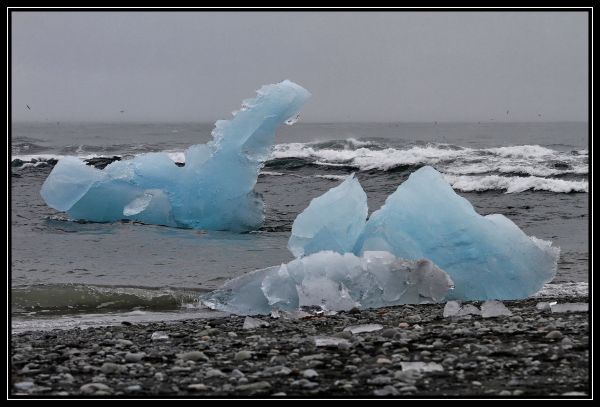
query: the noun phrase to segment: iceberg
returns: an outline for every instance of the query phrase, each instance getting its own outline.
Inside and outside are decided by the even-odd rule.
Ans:
[[[483,216],[478,214],[468,200],[456,194],[440,173],[430,166],[425,166],[416,171],[388,197],[384,205],[372,214],[366,223],[362,222],[365,210],[362,206],[355,204],[364,193],[356,180],[349,179],[311,202],[310,206],[295,220],[288,246],[294,255],[299,256],[307,250],[312,253],[324,250],[348,251],[358,256],[369,251],[385,251],[404,259],[429,259],[448,274],[456,286],[449,295],[449,299],[466,300],[505,300],[525,298],[539,291],[544,284],[552,280],[556,272],[559,250],[549,242],[528,236],[506,217],[498,214]],[[359,229],[358,237],[349,250],[350,242]],[[305,225],[314,225],[311,229]]]
[[[259,228],[264,219],[264,207],[261,197],[253,191],[260,169],[268,156],[275,137],[275,129],[282,123],[295,121],[302,105],[310,96],[309,91],[288,80],[279,83],[263,86],[254,99],[243,101],[241,110],[235,112],[233,119],[217,121],[212,132],[213,140],[205,144],[194,145],[185,150],[185,165],[179,168],[166,153],[147,153],[129,160],[115,161],[102,170],[87,166],[83,161],[75,157],[65,157],[60,160],[42,186],[41,195],[49,206],[67,213],[72,219],[105,222],[129,219],[151,224],[200,229],[242,231]]]
[[[450,295],[450,299],[473,300],[505,300],[526,298],[538,291],[555,276],[559,250],[548,242],[528,236],[507,218],[499,214],[483,216],[478,214],[468,200],[456,194],[440,173],[430,166],[425,166],[416,171],[389,196],[383,206],[372,214],[354,248],[356,254],[373,250],[386,250],[398,257],[410,259],[427,258],[447,272],[455,283],[455,288]]]
[[[341,184],[331,189],[319,197],[312,200],[307,208],[297,216],[293,223],[291,235],[288,244],[289,250],[297,257],[314,253],[320,251],[331,250],[340,253],[351,252],[356,241],[364,229],[368,212],[367,197],[357,179],[351,174]]]
[[[210,308],[240,315],[270,314],[273,310],[292,311],[304,307],[317,307],[330,311],[348,310],[352,308],[372,308],[411,303],[441,302],[453,287],[453,282],[447,274],[429,260],[408,260],[400,259],[389,253],[378,251],[366,251],[360,258],[351,253],[342,254],[332,251],[321,251],[281,265],[254,271],[227,282],[220,288],[201,297],[201,302]]]

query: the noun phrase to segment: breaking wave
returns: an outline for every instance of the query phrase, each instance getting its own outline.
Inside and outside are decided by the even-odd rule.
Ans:
[[[446,174],[444,176],[454,189],[465,192],[497,190],[504,190],[508,193],[516,193],[529,190],[538,191],[546,191],[560,193],[583,192],[588,192],[588,181],[573,181],[550,178],[543,178],[534,176],[522,177],[518,176],[508,177],[495,175],[479,176],[457,176]]]
[[[583,175],[588,173],[588,157],[587,150],[564,152],[550,149],[537,145],[528,145],[478,149],[445,144],[432,144],[408,146],[403,148],[386,147],[381,145],[365,147],[348,148],[354,144],[349,143],[343,148],[333,148],[322,143],[288,143],[274,146],[272,158],[277,160],[294,158],[307,160],[317,165],[339,165],[350,166],[362,171],[375,170],[388,171],[400,166],[433,165],[445,172],[467,175],[493,172],[539,176],[555,176],[571,174]]]
[[[66,313],[120,311],[143,310],[160,311],[174,310],[197,305],[200,292],[191,290],[141,288],[135,287],[94,286],[71,284],[50,284],[46,285],[18,286],[11,289],[13,313],[18,314],[62,314]]]
[[[402,146],[391,146],[383,140],[360,140],[349,138],[344,140],[307,143],[288,143],[275,145],[270,158],[265,165],[264,175],[292,175],[288,171],[297,171],[311,167],[318,167],[326,171],[365,172],[373,173],[384,172],[413,171],[424,165],[431,165],[444,174],[454,188],[463,191],[505,190],[510,193],[526,191],[547,191],[559,193],[588,192],[589,151],[585,149],[574,149],[570,151],[560,151],[538,145],[524,145],[487,148],[475,148],[439,143],[418,143]],[[54,165],[64,154],[23,154],[13,156],[12,166],[14,170]],[[130,157],[138,153],[109,156],[81,152],[80,157],[90,164],[102,168],[113,160]],[[174,162],[183,165],[185,158],[183,151],[165,151]],[[334,180],[343,177],[338,174],[323,174],[320,178]]]

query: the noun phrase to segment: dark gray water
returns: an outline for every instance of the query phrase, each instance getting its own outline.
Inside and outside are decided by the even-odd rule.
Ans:
[[[556,282],[586,282],[588,274],[588,132],[586,123],[470,124],[298,124],[280,129],[272,157],[266,165],[255,189],[263,195],[266,206],[266,222],[260,230],[247,234],[177,229],[158,226],[119,222],[107,224],[70,222],[64,215],[46,206],[39,194],[41,186],[51,170],[51,159],[67,155],[86,157],[118,156],[122,159],[148,151],[169,151],[176,162],[183,159],[182,151],[189,145],[209,141],[212,125],[188,123],[180,124],[116,124],[16,123],[12,130],[12,288],[13,326],[35,327],[42,317],[51,327],[56,319],[95,315],[99,320],[115,312],[134,311],[141,315],[144,311],[195,310],[195,301],[199,292],[219,287],[225,280],[255,269],[275,265],[293,259],[286,246],[293,220],[311,200],[339,183],[342,177],[355,171],[368,196],[370,212],[375,211],[409,174],[422,165],[432,165],[444,174],[460,195],[468,199],[480,214],[500,213],[510,218],[529,235],[552,241],[562,249]]]

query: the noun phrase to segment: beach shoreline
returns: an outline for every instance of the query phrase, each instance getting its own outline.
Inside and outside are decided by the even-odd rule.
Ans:
[[[475,315],[443,318],[444,304],[406,305],[375,309],[353,310],[332,315],[313,315],[299,319],[274,318],[269,316],[255,317],[269,325],[244,330],[245,317],[234,315],[216,318],[133,324],[76,329],[28,332],[12,334],[10,395],[17,397],[74,397],[83,396],[106,397],[317,397],[477,397],[586,397],[591,394],[589,379],[589,329],[587,312],[556,313],[536,308],[538,302],[588,303],[586,295],[555,298],[536,298],[504,302],[513,315],[490,318]],[[343,329],[364,324],[380,324],[382,328],[372,332],[352,333]]]

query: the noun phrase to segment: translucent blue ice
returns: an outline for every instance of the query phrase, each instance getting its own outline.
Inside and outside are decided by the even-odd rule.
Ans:
[[[201,299],[203,303],[211,308],[241,315],[267,314],[274,310],[293,311],[306,306],[310,307],[314,306],[333,311],[346,310],[356,307],[371,308],[411,303],[437,302],[443,300],[452,287],[452,281],[448,275],[428,260],[420,260],[412,261],[399,259],[387,252],[365,252],[360,258],[350,253],[341,254],[331,251],[322,251],[292,261],[286,264],[255,271],[229,281],[221,288],[205,295]]]
[[[323,250],[331,250],[340,253],[351,252],[358,237],[364,229],[368,212],[367,197],[360,184],[353,174],[343,182],[312,201],[306,209],[296,217],[292,227],[292,233],[288,243],[289,250],[297,257],[317,252]]]
[[[354,252],[358,254],[370,250],[386,250],[399,257],[410,259],[428,258],[449,274],[456,286],[450,297],[455,299],[474,300],[525,298],[540,290],[545,283],[551,281],[555,274],[559,251],[548,242],[528,236],[508,218],[498,214],[483,216],[478,214],[468,200],[456,194],[440,173],[427,165],[416,171],[387,198],[385,205],[371,215],[362,234],[355,245]]]
[[[67,157],[60,160],[42,186],[41,194],[48,205],[60,211],[66,211],[72,219],[103,222],[130,219],[147,223],[181,227],[239,231],[255,229],[261,225],[264,219],[263,201],[253,190],[261,167],[267,157],[274,141],[275,129],[284,122],[294,121],[301,107],[310,95],[304,88],[288,80],[280,83],[263,86],[257,93],[257,97],[243,102],[242,107],[231,120],[217,122],[213,131],[213,140],[206,144],[190,146],[185,152],[185,166],[179,167],[164,153],[143,154],[130,160],[115,161],[102,170],[87,166],[76,157]]]

